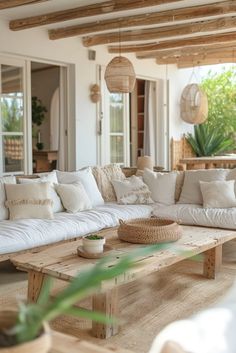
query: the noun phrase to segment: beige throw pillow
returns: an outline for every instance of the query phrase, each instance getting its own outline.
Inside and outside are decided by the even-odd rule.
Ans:
[[[61,184],[73,184],[77,183],[77,182],[82,184],[90,200],[93,207],[99,206],[104,204],[104,201],[101,194],[99,190],[95,179],[91,169],[90,167],[73,172],[67,172],[57,171],[57,175],[58,181]]]
[[[7,198],[6,205],[9,209],[10,213],[10,219],[13,220],[20,219],[37,218],[52,219],[53,217],[52,201],[50,198],[50,183],[33,183],[28,184],[19,184],[15,185],[7,184],[5,185]]]
[[[160,203],[167,205],[171,205],[175,204],[175,193],[177,173],[173,172],[167,173],[154,172],[150,170],[145,168],[144,171],[143,175],[143,179],[145,183],[148,187],[151,192],[151,196],[154,201]]]
[[[59,196],[58,195],[55,189],[55,185],[58,184],[57,178],[56,176],[56,172],[52,172],[47,174],[45,172],[43,176],[42,173],[39,178],[19,178],[18,181],[21,184],[36,183],[49,182],[50,184],[50,199],[52,199],[53,203],[53,212],[55,213],[64,211],[64,209]]]
[[[114,187],[116,194],[118,202],[118,203],[123,204],[150,204],[154,202],[151,198],[151,193],[146,184],[139,177],[135,176],[132,176],[123,181],[117,180],[113,180],[112,183]]]
[[[92,205],[90,200],[82,184],[83,183],[77,183],[73,184],[60,184],[56,185],[56,189],[66,210],[71,213],[74,213],[92,208]]]
[[[236,199],[234,189],[235,185],[235,181],[231,180],[232,181],[222,181],[204,182],[200,181],[200,186],[203,198],[203,207],[206,208],[227,208],[236,207]]]
[[[193,170],[185,171],[184,182],[182,189],[181,195],[180,196],[179,203],[188,204],[197,204],[202,205],[203,201],[202,194],[200,189],[200,185],[199,181],[203,181],[207,182],[225,180],[228,171],[223,169],[212,169],[210,170]]]
[[[102,195],[103,199],[107,202],[117,201],[116,195],[112,182],[114,180],[124,180],[125,176],[121,169],[119,165],[113,164],[102,167],[93,167],[92,171],[97,183],[99,189]]]

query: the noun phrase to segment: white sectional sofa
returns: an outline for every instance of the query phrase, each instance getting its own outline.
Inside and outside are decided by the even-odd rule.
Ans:
[[[217,181],[236,180],[236,169],[232,170],[221,170],[188,171],[179,173],[149,174],[153,172],[144,172],[143,178],[149,188],[154,200],[153,204],[119,204],[113,201],[94,205],[91,209],[75,213],[61,212],[54,213],[54,219],[27,219],[11,220],[5,219],[0,222],[0,259],[4,259],[10,254],[25,250],[32,249],[46,245],[79,237],[91,232],[95,232],[105,228],[117,226],[120,218],[124,220],[139,218],[148,218],[152,215],[163,218],[173,219],[183,224],[233,229],[236,229],[236,207],[213,208],[204,208],[201,203],[203,202],[199,184],[199,180],[207,182]],[[114,191],[109,184],[110,191],[106,193],[101,186],[101,181],[95,173],[97,182],[102,195],[107,200],[112,199],[111,195]],[[74,178],[78,172],[70,175],[69,182],[74,183]],[[60,181],[64,182],[67,177],[63,174]],[[84,182],[87,184],[89,179],[85,177]],[[119,179],[124,181],[122,176],[119,174]],[[236,198],[234,192],[235,205],[236,206]],[[3,190],[3,182],[0,185]],[[89,194],[93,194],[91,189]],[[0,203],[4,201],[0,198]]]

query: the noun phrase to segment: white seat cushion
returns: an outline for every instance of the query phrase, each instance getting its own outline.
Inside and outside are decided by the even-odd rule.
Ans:
[[[167,206],[160,204],[156,204],[154,207],[154,214],[158,217],[170,219],[177,221],[179,221],[183,224],[190,225],[196,225],[210,227],[230,229],[236,229],[236,208],[228,208],[230,209],[222,208],[212,208],[204,209],[201,205],[185,204],[176,204],[171,206]]]
[[[64,212],[54,214],[54,220],[38,219],[32,219],[12,221],[4,221],[0,222],[0,254],[9,253],[36,247],[82,236],[91,232],[95,232],[105,228],[117,226],[119,225],[119,219],[125,220],[139,218],[147,218],[151,216],[152,211],[152,207],[145,205],[129,205],[105,204],[94,209],[73,214]]]

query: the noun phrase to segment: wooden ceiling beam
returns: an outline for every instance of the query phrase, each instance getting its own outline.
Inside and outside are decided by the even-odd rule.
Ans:
[[[188,55],[198,55],[209,53],[214,53],[220,50],[227,50],[225,51],[231,50],[235,50],[235,57],[236,55],[236,40],[235,42],[223,44],[216,44],[204,46],[197,46],[195,47],[193,46],[181,48],[166,50],[161,50],[149,52],[145,52],[137,53],[136,56],[139,59],[166,59],[175,57],[179,57],[183,55],[187,56]]]
[[[192,20],[214,16],[221,16],[229,14],[236,13],[236,2],[232,0],[212,4],[189,7],[171,10],[124,17],[118,17],[114,19],[102,20],[84,24],[60,28],[49,30],[49,38],[53,40],[75,36],[78,36],[114,29],[114,23],[116,23],[117,28],[124,28],[141,26],[152,25],[159,25],[165,23],[175,23],[179,21]]]
[[[179,62],[177,65],[179,69],[189,68],[199,66],[209,65],[222,64],[229,63],[233,63],[232,59],[230,58],[222,58],[218,57],[220,58],[214,59],[197,60],[193,62]]]
[[[112,32],[104,34],[98,34],[93,36],[83,37],[83,45],[86,47],[108,44],[113,43],[124,42],[159,39],[171,37],[184,36],[192,34],[216,31],[220,31],[228,29],[236,29],[236,17],[226,17],[219,19],[214,19],[192,23],[175,25],[159,27],[147,29],[133,30],[120,32]]]
[[[41,15],[24,18],[10,21],[9,26],[12,31],[21,30],[39,26],[81,18],[107,14],[110,13],[114,13],[120,11],[126,11],[135,9],[146,8],[164,4],[172,3],[182,1],[180,0],[147,0],[143,1],[137,0],[112,0],[110,1],[105,1],[101,3],[97,3],[86,6],[83,6],[66,10],[59,11],[48,13]]]
[[[119,53],[119,51],[123,53],[134,52],[132,53],[138,52],[153,51],[158,50],[171,49],[192,46],[203,46],[212,44],[227,43],[231,43],[236,41],[236,30],[235,32],[231,32],[219,34],[214,34],[194,37],[174,39],[175,40],[162,41],[158,43],[141,44],[129,45],[122,45],[120,49],[119,46],[109,46],[108,49],[109,53]]]
[[[222,51],[218,49],[219,50],[214,53],[208,53],[192,55],[188,55],[188,56],[183,55],[178,57],[166,58],[160,58],[156,59],[156,63],[160,65],[167,64],[176,64],[185,62],[186,63],[192,63],[197,61],[201,61],[213,59],[230,59],[233,61],[231,62],[236,61],[235,52],[232,48],[230,50],[222,52]]]
[[[50,1],[48,0],[0,0],[0,10],[21,6],[26,5],[34,4],[46,1]]]

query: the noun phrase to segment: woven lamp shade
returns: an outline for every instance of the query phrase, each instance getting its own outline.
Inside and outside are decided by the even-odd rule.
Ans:
[[[181,118],[186,122],[192,124],[201,124],[206,121],[208,114],[208,101],[207,96],[204,91],[200,88],[198,84],[188,84],[184,89],[181,96],[180,108],[181,112]]]
[[[135,85],[136,79],[136,77],[134,69],[132,63],[126,58],[122,56],[118,56],[113,58],[107,66],[106,68],[105,75],[105,79],[109,92],[114,93],[131,93],[133,90]]]
[[[146,168],[152,170],[153,170],[153,162],[151,157],[149,156],[141,156],[143,157],[138,157],[137,164],[137,169],[140,170],[144,170]]]

